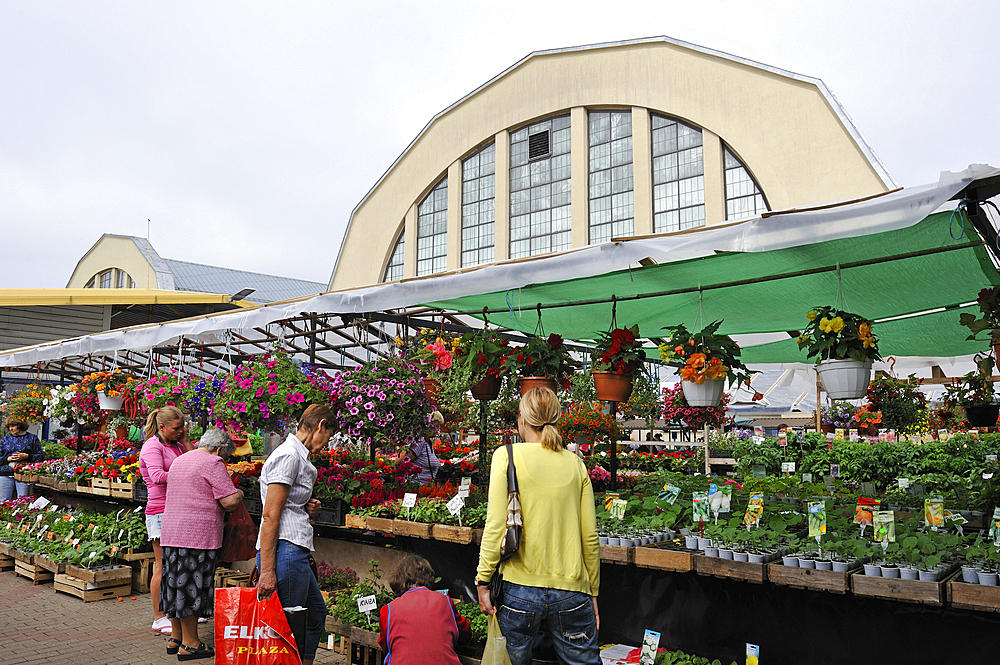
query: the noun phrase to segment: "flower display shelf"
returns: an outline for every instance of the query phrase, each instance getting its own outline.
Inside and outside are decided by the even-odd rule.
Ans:
[[[58,574],[65,572],[66,564],[65,562],[56,562],[43,555],[35,555],[34,562],[38,566],[40,566],[51,573]]]
[[[112,480],[110,482],[110,496],[117,498],[121,498],[129,500],[134,500],[135,496],[134,484],[130,482],[123,482]]]
[[[366,525],[367,529],[374,531],[386,533],[392,533],[394,520],[384,518],[370,517],[366,517]]]
[[[25,553],[15,549],[9,549],[8,554],[12,557],[18,562],[26,564],[34,564],[34,555]]]
[[[947,581],[945,586],[946,598],[948,605],[955,608],[985,612],[1000,612],[1000,586],[994,586],[966,583],[962,579],[960,574]]]
[[[619,565],[626,565],[634,563],[635,547],[630,547],[614,545],[600,545],[600,557],[602,562],[607,562]]]
[[[49,488],[56,489],[59,483],[57,481],[54,477],[46,476],[40,476],[36,482],[36,484]]]
[[[475,535],[473,528],[449,525],[433,524],[431,530],[431,537],[436,540],[461,544],[472,544]]]
[[[20,561],[15,561],[15,575],[25,577],[31,580],[33,585],[38,585],[44,583],[53,581],[54,577],[54,573],[44,568],[36,563],[32,564],[28,564]]]
[[[785,566],[780,560],[767,564],[767,580],[772,583],[793,588],[832,592],[838,594],[846,594],[851,590],[850,579],[852,572],[862,566],[862,559],[854,562],[855,567],[846,572],[841,572]]]
[[[111,481],[106,478],[91,478],[91,493],[100,496],[111,496]]]
[[[431,524],[397,519],[392,521],[392,533],[399,536],[413,537],[427,539],[431,538]]]
[[[635,547],[634,562],[636,566],[641,567],[674,572],[690,572],[695,568],[694,558],[699,555],[691,550],[681,548],[670,542],[662,542],[651,545]]]
[[[942,580],[937,582],[868,576],[865,575],[863,570],[855,570],[851,575],[851,590],[854,595],[936,606],[943,606],[946,599],[946,586],[954,577],[962,575],[960,569],[956,563],[951,572],[945,575]]]
[[[345,526],[349,528],[360,529],[366,529],[366,518],[363,516],[349,513],[345,517]]]
[[[90,602],[113,599],[131,594],[131,582],[121,584],[121,579],[103,583],[94,583],[65,574],[56,574],[54,578],[54,590],[60,592],[75,596],[86,602]]]
[[[752,563],[706,556],[696,556],[693,560],[695,564],[695,571],[700,575],[740,580],[757,584],[763,584],[767,579],[767,572],[765,564]]]

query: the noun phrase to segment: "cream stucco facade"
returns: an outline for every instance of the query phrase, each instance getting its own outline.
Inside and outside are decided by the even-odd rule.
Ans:
[[[534,53],[434,117],[353,211],[330,283],[331,290],[383,282],[398,239],[402,238],[402,278],[418,276],[418,211],[427,194],[447,175],[446,270],[462,268],[463,230],[463,161],[493,143],[495,152],[493,260],[498,262],[511,257],[511,147],[520,129],[545,118],[569,116],[571,247],[591,243],[594,133],[588,134],[588,116],[611,110],[631,117],[631,235],[654,234],[654,124],[673,119],[700,131],[703,177],[701,226],[727,222],[726,148],[751,177],[771,210],[876,194],[893,188],[894,183],[823,82],[667,38],[659,38]]]

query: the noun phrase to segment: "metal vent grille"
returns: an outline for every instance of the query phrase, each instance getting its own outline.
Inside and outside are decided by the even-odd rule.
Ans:
[[[529,135],[528,140],[528,158],[531,160],[546,157],[550,155],[550,131],[546,130],[538,133]]]

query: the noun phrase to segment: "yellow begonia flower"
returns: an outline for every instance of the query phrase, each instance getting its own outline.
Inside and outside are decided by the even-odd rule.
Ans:
[[[820,321],[819,326],[820,330],[825,333],[831,332],[831,322],[828,318],[824,317]]]
[[[815,311],[809,311],[807,314],[807,318],[811,321],[815,320],[818,315],[819,314]]]
[[[845,324],[842,318],[838,316],[830,321],[830,326],[833,332],[839,334],[843,329]]]

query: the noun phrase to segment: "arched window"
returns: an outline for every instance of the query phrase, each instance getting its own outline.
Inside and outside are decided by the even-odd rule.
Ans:
[[[704,189],[704,169],[701,131],[671,118],[652,114],[652,144],[653,228],[655,233],[670,232],[705,225]]]
[[[404,274],[404,251],[405,229],[400,233],[385,271],[383,281],[395,281],[403,278]]]
[[[570,114],[537,122],[512,132],[510,136],[510,258],[518,258],[571,248],[571,155]]]
[[[462,206],[462,232],[461,263],[462,267],[474,266],[494,261],[495,194],[495,144],[491,144],[463,161]]]
[[[435,186],[418,206],[417,227],[417,277],[445,271],[447,266],[447,198],[448,184],[446,175]]]
[[[596,244],[610,241],[612,237],[626,237],[634,235],[633,168],[632,161],[632,120],[630,111],[590,111],[589,119],[589,244]]]
[[[770,209],[762,190],[741,160],[732,153],[728,146],[724,146],[725,189],[726,195],[726,220],[733,220],[754,217]]]

